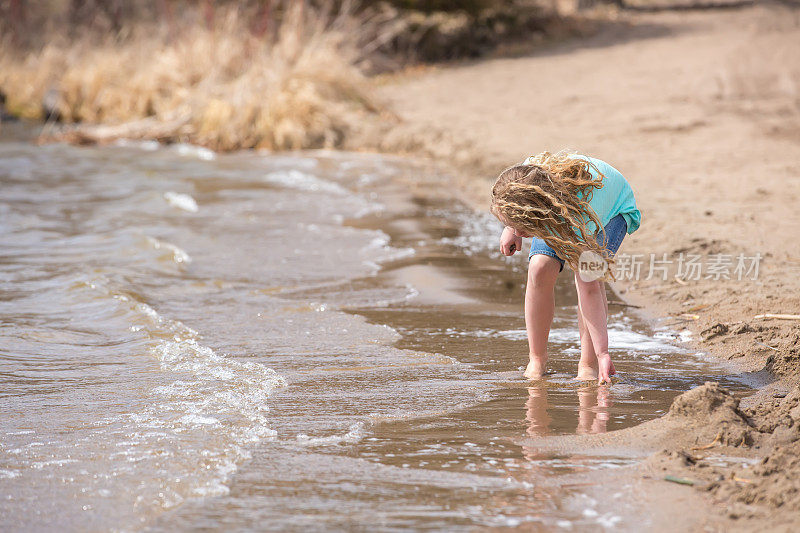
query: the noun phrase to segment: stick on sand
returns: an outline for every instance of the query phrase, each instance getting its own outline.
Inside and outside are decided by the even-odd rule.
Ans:
[[[800,315],[780,314],[761,314],[754,317],[756,319],[772,319],[793,320],[800,320]]]

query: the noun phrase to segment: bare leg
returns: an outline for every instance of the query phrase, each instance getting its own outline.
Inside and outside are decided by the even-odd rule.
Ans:
[[[592,343],[591,337],[583,319],[580,303],[580,293],[578,290],[578,311],[577,315],[580,340],[580,348],[581,352],[576,379],[583,381],[592,381],[597,379],[597,360]],[[578,287],[578,275],[576,272],[576,290]]]
[[[529,379],[538,379],[542,377],[545,371],[547,360],[547,343],[555,309],[554,287],[560,268],[559,260],[545,255],[535,255],[530,259],[525,297],[525,318],[529,347],[529,353],[530,361],[523,375]]]
[[[597,372],[598,370],[597,359],[592,342],[591,336],[584,322],[580,304],[580,291],[578,291],[578,311],[577,315],[580,338],[580,345],[581,353],[576,380],[585,381],[591,381],[597,379]],[[604,286],[602,294],[607,317],[608,309],[608,305]],[[579,279],[576,272],[575,277],[576,290],[578,287]]]
[[[607,304],[604,281],[598,280],[587,282],[576,276],[576,285],[578,290],[579,304],[579,311],[582,316],[584,327],[588,332],[598,365],[598,378],[601,383],[610,381],[610,377],[616,373],[608,351],[607,312]]]

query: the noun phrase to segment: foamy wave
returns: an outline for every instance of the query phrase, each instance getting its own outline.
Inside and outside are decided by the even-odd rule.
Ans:
[[[176,441],[190,441],[194,446],[181,445],[183,456],[195,455],[193,463],[204,465],[207,475],[186,494],[179,491],[184,497],[225,494],[228,490],[225,483],[241,461],[250,457],[244,446],[275,436],[275,431],[269,427],[267,417],[269,397],[276,388],[287,386],[285,380],[272,370],[259,363],[247,361],[239,361],[218,355],[211,349],[198,343],[195,332],[178,321],[167,320],[144,311],[159,326],[152,333],[157,341],[153,350],[161,365],[162,370],[179,374],[182,378],[152,391],[160,399],[153,407],[138,415],[136,422],[151,429],[159,429],[175,436]],[[209,425],[214,427],[214,440],[209,444],[206,432]],[[165,340],[164,332],[172,335],[172,340]],[[208,446],[213,443],[217,449]]]
[[[516,330],[504,330],[496,332],[496,336],[504,338],[511,340],[523,340],[527,339],[527,334],[526,330],[522,329]],[[551,330],[550,335],[550,341],[558,342],[559,330]]]
[[[178,143],[171,146],[172,150],[183,156],[195,157],[205,161],[212,161],[216,159],[216,155],[215,152],[207,148],[186,143]]]
[[[669,328],[657,328],[656,332],[654,333],[653,337],[657,339],[664,339],[669,341],[676,340],[683,342],[690,342],[693,338],[691,330],[685,329],[677,332]]]
[[[136,507],[169,509],[189,499],[224,494],[228,491],[226,482],[241,462],[249,457],[248,447],[258,441],[276,437],[267,420],[269,398],[275,389],[286,386],[284,378],[262,364],[251,361],[241,361],[220,355],[197,341],[198,333],[181,322],[164,318],[152,307],[127,295],[113,290],[103,275],[81,285],[113,298],[128,310],[137,331],[151,339],[151,350],[168,382],[150,390],[141,410],[108,418],[97,423],[98,441],[110,447],[108,456],[113,462],[110,468],[121,478],[127,476],[137,480]],[[29,467],[58,466],[75,460],[49,456],[47,462],[31,461]],[[108,490],[100,479],[94,491]]]
[[[162,146],[159,142],[152,140],[138,140],[126,139],[118,139],[114,141],[113,145],[121,147],[127,147],[140,149],[146,151],[154,151],[158,150]]]
[[[59,467],[63,466],[67,464],[79,462],[75,459],[66,458],[64,459],[56,459],[44,461],[35,462],[30,465],[31,468],[37,469],[41,469],[47,467],[55,466]]]
[[[19,472],[9,471],[11,470],[0,469],[0,479],[11,479],[15,478],[19,476]]]
[[[632,331],[622,324],[611,324],[608,329],[609,341],[609,349],[617,351],[626,351],[630,353],[674,352],[683,351],[680,347],[660,340],[668,337],[656,334],[655,338]],[[489,329],[464,332],[452,328],[444,331],[451,336],[499,337],[515,341],[527,340],[527,333],[525,329],[502,330],[495,330]],[[563,344],[576,343],[580,341],[579,333],[577,327],[571,328],[552,328],[549,334],[549,342]]]
[[[464,254],[469,256],[479,253],[494,252],[499,255],[499,238],[503,228],[502,224],[492,215],[472,212],[451,212],[439,210],[433,210],[430,215],[458,220],[460,228],[459,236],[452,238],[447,237],[439,240],[440,243],[453,245],[463,250]]]
[[[189,414],[182,417],[179,422],[188,426],[197,425],[218,425],[221,423],[217,418],[198,415],[196,414]]]
[[[323,180],[314,176],[294,169],[271,172],[264,176],[264,180],[278,186],[311,192],[325,192],[343,195],[348,194],[347,190],[337,184]]]
[[[174,207],[189,212],[197,212],[199,209],[198,205],[194,198],[186,194],[169,191],[163,194],[164,197],[169,204]]]
[[[170,252],[172,261],[179,265],[191,263],[192,259],[184,250],[172,244],[150,237],[146,237],[147,243],[155,249],[158,250],[166,250]]]
[[[389,245],[390,237],[382,232],[372,238],[370,242],[360,250],[360,254],[364,256],[364,264],[374,270],[380,270],[379,263],[398,260],[414,256],[416,253],[416,249],[410,247],[400,248],[396,248]]]
[[[679,347],[674,345],[649,336],[625,329],[618,325],[609,326],[609,345],[610,349],[639,353],[643,352],[647,353],[660,352],[679,352],[684,351]]]
[[[350,444],[358,442],[364,437],[365,431],[365,427],[363,423],[359,422],[350,426],[348,432],[342,435],[334,435],[326,437],[313,437],[303,434],[297,435],[296,439],[299,444],[306,446],[316,446],[345,444]]]

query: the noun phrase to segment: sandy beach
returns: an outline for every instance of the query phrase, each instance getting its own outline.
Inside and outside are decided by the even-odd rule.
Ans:
[[[599,438],[603,446],[623,443],[657,453],[638,474],[659,480],[646,485],[653,491],[675,491],[661,480],[666,472],[696,479],[703,497],[691,501],[702,509],[684,524],[689,531],[704,527],[788,531],[797,524],[798,486],[796,481],[798,444],[798,380],[800,376],[800,320],[762,317],[758,315],[796,315],[799,310],[800,226],[796,208],[800,187],[800,131],[798,127],[798,48],[787,48],[800,37],[797,10],[776,6],[758,6],[731,10],[626,14],[598,24],[597,32],[589,38],[554,44],[528,54],[441,67],[384,85],[383,94],[403,120],[419,131],[446,131],[425,148],[449,169],[462,195],[480,212],[488,207],[490,185],[500,169],[542,150],[576,149],[612,162],[632,183],[643,218],[641,229],[624,241],[620,254],[629,254],[629,268],[612,289],[656,322],[691,331],[691,345],[745,373],[777,380],[743,402],[750,410],[726,403],[724,393],[710,390],[698,409]],[[781,466],[741,472],[734,466],[711,466],[703,457],[712,453],[746,457]],[[534,440],[531,445],[581,447],[598,438],[572,437],[553,442]],[[701,272],[688,271],[679,256],[700,258]],[[734,419],[740,430],[736,439],[728,434]],[[740,255],[748,270],[735,270]],[[642,260],[639,272],[630,267]]]
[[[268,20],[269,3],[233,5],[188,17],[174,30],[171,18],[130,17],[131,39],[87,40],[2,53],[0,162],[3,260],[4,394],[3,522],[10,529],[80,528],[175,530],[234,528],[426,529],[684,531],[798,531],[800,525],[800,230],[800,6],[787,2],[662,8],[644,0],[622,9],[607,4],[563,18],[549,6],[524,24],[553,24],[526,39],[499,35],[482,58],[420,65],[414,54],[380,52],[387,71],[363,66],[357,16],[325,22],[328,13],[311,3],[283,2],[281,22],[271,34],[250,19]],[[572,380],[579,347],[572,272],[562,272],[555,290],[558,307],[550,338],[550,375],[533,383],[521,376],[527,352],[522,308],[527,257],[503,258],[493,246],[502,226],[488,214],[490,188],[500,170],[544,150],[575,150],[610,162],[629,180],[642,213],[642,227],[622,242],[610,295],[609,343],[621,376],[609,389]],[[389,13],[386,18],[482,30],[462,13]],[[407,46],[423,32],[396,33]],[[436,59],[458,47],[452,39]],[[33,125],[12,116],[48,120]]]

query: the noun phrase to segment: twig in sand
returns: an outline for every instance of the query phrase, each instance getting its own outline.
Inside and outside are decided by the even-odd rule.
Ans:
[[[774,314],[769,313],[765,314],[761,314],[754,317],[756,319],[772,319],[793,320],[800,320],[800,315],[782,314]]]
[[[692,486],[696,483],[692,480],[678,477],[670,475],[668,475],[663,478],[666,482],[667,481],[679,484]]]
[[[681,285],[688,285],[688,283],[681,278],[676,275],[675,274],[674,279],[675,281]]]
[[[664,325],[664,326],[669,327],[675,326],[676,325],[694,321],[694,319],[677,319],[676,321],[665,324]]]
[[[771,346],[765,343],[758,341],[753,341],[757,344],[773,350],[776,351],[780,351],[779,349]]]
[[[709,449],[716,446],[716,445],[721,444],[722,436],[722,432],[720,431],[712,442],[708,444],[701,446],[692,447],[691,449],[696,451]]]
[[[733,481],[744,483],[753,483],[753,480],[742,478],[736,477],[738,476],[734,476],[732,477]]]
[[[614,305],[624,307],[637,308],[641,308],[641,306],[618,301],[609,301],[608,304],[610,305]]]

